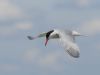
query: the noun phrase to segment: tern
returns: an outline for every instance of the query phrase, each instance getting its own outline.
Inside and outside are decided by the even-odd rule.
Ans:
[[[79,32],[72,30],[64,30],[54,29],[52,30],[51,30],[47,32],[42,33],[35,37],[29,36],[27,36],[29,40],[33,40],[37,38],[44,37],[46,37],[45,46],[47,45],[48,41],[48,40],[53,39],[58,39],[61,43],[65,49],[65,51],[66,51],[68,55],[74,58],[79,58],[80,56],[80,50],[78,46],[75,41],[75,37],[78,36],[83,36],[85,35],[81,35]]]

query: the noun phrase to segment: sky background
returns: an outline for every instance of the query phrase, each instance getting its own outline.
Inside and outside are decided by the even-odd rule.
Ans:
[[[100,73],[100,0],[0,0],[0,75],[99,75]],[[47,47],[44,46],[45,38],[38,39],[33,41],[29,41],[27,38],[28,35],[36,36],[38,34],[42,32],[46,32],[47,31],[56,28],[61,29],[65,29],[76,30],[81,33],[84,34],[88,35],[88,37],[77,37],[76,40],[80,48],[80,58],[77,59],[77,62],[73,62],[73,61],[69,59],[64,50],[56,40],[50,41],[49,42]]]

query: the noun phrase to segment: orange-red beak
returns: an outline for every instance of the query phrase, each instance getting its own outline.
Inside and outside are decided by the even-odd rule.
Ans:
[[[47,37],[46,39],[45,46],[47,45],[48,41]]]

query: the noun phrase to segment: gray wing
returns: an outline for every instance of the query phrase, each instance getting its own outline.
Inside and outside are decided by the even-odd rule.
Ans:
[[[72,36],[70,32],[65,33],[67,32],[62,32],[62,34],[60,34],[60,38],[61,36],[60,40],[62,44],[65,49],[65,50],[67,53],[68,54],[72,57],[77,58],[80,56],[80,52],[79,48],[75,42],[75,40],[73,36]]]
[[[71,56],[75,58],[79,58],[80,54],[80,52],[72,47],[71,47],[65,51]]]
[[[46,36],[46,32],[39,34],[38,37],[45,37]]]
[[[45,31],[44,33],[42,33],[35,37],[31,36],[27,36],[29,40],[33,40],[37,38],[43,37],[47,36],[46,35]]]

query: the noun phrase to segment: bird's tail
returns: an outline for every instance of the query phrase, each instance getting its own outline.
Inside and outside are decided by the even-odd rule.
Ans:
[[[30,36],[28,36],[26,37],[30,40],[34,40],[34,37]]]

